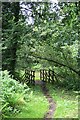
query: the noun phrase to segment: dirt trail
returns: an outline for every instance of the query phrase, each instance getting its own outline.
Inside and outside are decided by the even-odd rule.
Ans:
[[[54,114],[56,108],[56,104],[51,96],[50,97],[49,91],[46,86],[45,82],[39,81],[35,81],[36,84],[41,86],[42,90],[42,91],[44,95],[48,101],[49,105],[49,109],[48,110],[44,116],[44,120],[48,120],[46,119],[49,118],[49,120],[51,120]]]

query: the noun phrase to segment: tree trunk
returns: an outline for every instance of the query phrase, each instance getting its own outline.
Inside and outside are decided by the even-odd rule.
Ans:
[[[19,37],[16,30],[15,30],[13,34],[13,38],[11,52],[11,56],[12,58],[10,64],[11,68],[10,72],[13,76],[14,74],[14,79],[15,77],[15,72],[16,58],[17,58],[16,53],[18,45],[18,41]],[[14,13],[14,17],[15,17],[14,21],[16,24],[17,25],[19,18],[19,13],[20,9],[19,2],[13,2],[12,5],[13,9],[12,7],[12,12]]]
[[[2,70],[6,70],[10,71],[10,75],[11,73],[14,77],[15,76],[15,72],[16,58],[17,58],[16,53],[18,45],[19,36],[18,33],[17,28],[16,26],[12,36],[12,39],[10,39],[9,44],[10,44],[5,51],[3,48],[2,55]],[[3,38],[5,38],[5,36],[6,30],[10,30],[9,25],[10,23],[8,22],[14,18],[14,21],[17,26],[19,19],[19,15],[20,7],[19,2],[12,2],[12,3],[10,2],[6,3],[8,2],[3,2],[2,5],[2,14],[3,16],[2,21],[2,25],[3,39],[3,44],[4,42],[3,47],[7,46],[6,45],[7,40]]]

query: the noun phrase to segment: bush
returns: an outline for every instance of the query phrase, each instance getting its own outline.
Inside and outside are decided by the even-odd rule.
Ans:
[[[11,78],[11,76],[10,76],[8,71],[6,69],[5,71],[1,71],[0,74],[0,80],[1,86],[0,90],[1,88],[0,92],[1,90],[0,97],[0,104],[1,102],[0,109],[0,113],[2,117],[7,117],[13,114],[16,114],[21,111],[21,106],[26,104],[25,97],[25,95],[26,97],[29,102],[30,97],[29,99],[30,90],[29,87],[25,84],[19,83],[19,81],[17,81]]]

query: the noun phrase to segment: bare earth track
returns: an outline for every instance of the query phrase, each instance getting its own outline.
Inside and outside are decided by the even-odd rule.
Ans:
[[[44,116],[44,118],[42,119],[47,120],[48,117],[50,119],[48,120],[52,120],[56,107],[56,104],[51,96],[50,97],[49,91],[46,86],[45,82],[39,81],[35,81],[36,86],[37,85],[40,85],[43,93],[46,98],[48,101],[49,105],[49,109]]]

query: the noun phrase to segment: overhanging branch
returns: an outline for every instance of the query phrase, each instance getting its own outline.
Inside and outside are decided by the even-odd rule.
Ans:
[[[43,57],[35,55],[32,55],[33,57],[45,60],[56,63],[57,64],[61,66],[67,67],[68,68],[80,76],[80,72],[78,71],[77,71],[71,67],[62,63],[60,63],[54,60],[52,60],[48,58]]]

